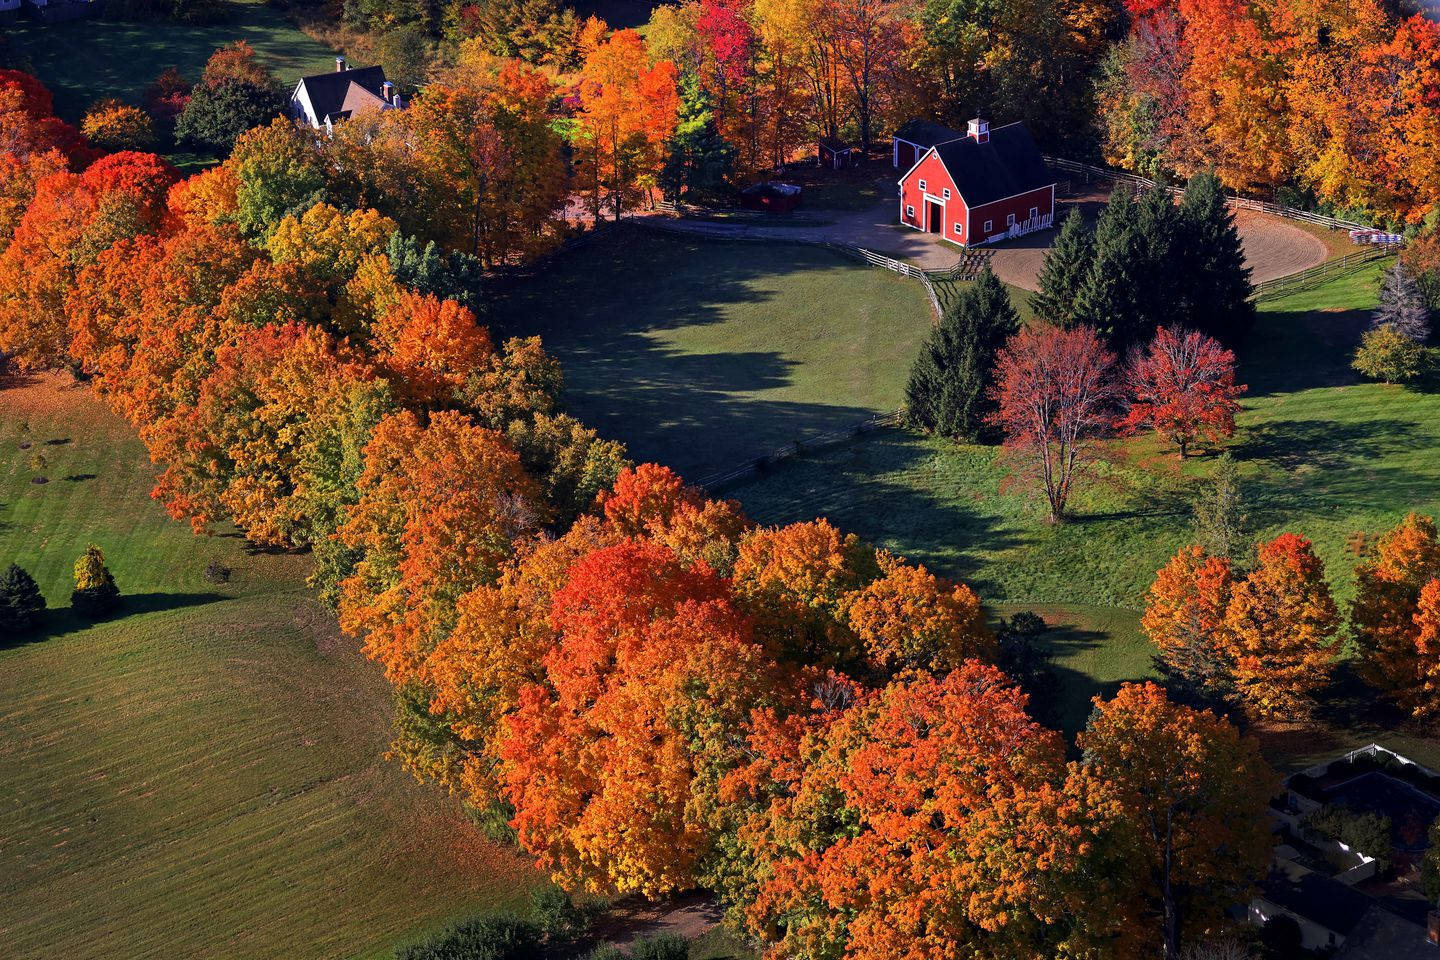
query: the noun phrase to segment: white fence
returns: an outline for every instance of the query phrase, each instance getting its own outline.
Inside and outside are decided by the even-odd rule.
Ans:
[[[1322,215],[1269,202],[1234,196],[1226,196],[1227,203],[1237,208],[1261,212],[1336,229],[1349,230],[1368,230],[1373,228],[1369,225]],[[1096,177],[1151,188],[1157,185],[1156,181],[1136,175],[1054,157],[1045,157],[1045,162],[1053,168],[1068,172],[1084,174],[1092,178]],[[1183,190],[1175,187],[1166,187],[1174,195],[1183,195]]]

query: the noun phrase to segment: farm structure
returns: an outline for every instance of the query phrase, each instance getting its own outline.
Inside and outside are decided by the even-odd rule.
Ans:
[[[334,123],[365,112],[403,108],[404,103],[380,65],[353,70],[343,56],[337,56],[335,71],[301,78],[291,95],[289,110],[291,118],[332,134]]]
[[[900,179],[900,223],[915,229],[934,234],[960,246],[974,246],[1046,229],[1053,226],[1056,182],[1024,124],[1013,123],[992,129],[985,119],[970,120],[966,134],[935,144],[916,154],[916,160]],[[902,141],[897,137],[893,150],[898,158]],[[912,124],[902,129],[913,136]]]

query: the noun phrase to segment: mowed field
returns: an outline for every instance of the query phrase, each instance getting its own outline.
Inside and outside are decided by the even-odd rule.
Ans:
[[[304,75],[334,69],[334,51],[300,31],[286,16],[282,8],[257,0],[228,0],[221,5],[226,14],[214,23],[193,25],[171,22],[133,22],[96,19],[54,24],[25,21],[5,26],[12,57],[40,78],[54,95],[56,114],[75,123],[95,100],[111,96],[139,106],[145,89],[166,67],[176,67],[191,82],[198,80],[208,57],[216,49],[242,39],[254,48],[263,64],[288,86]]]
[[[537,877],[513,852],[484,841],[454,804],[384,759],[391,713],[384,681],[307,592],[305,557],[251,552],[234,536],[197,537],[147,497],[155,472],[129,427],[111,416],[85,389],[44,378],[0,386],[0,565],[16,559],[38,578],[52,608],[47,630],[29,641],[0,643],[0,939],[6,958],[303,958],[388,957],[394,944],[455,915],[522,905]],[[69,615],[70,565],[90,540],[102,546],[126,601],[119,617],[91,627]],[[213,559],[234,569],[229,584],[211,584],[203,573]],[[44,485],[32,483],[31,456],[38,451],[47,461]]]
[[[770,524],[827,516],[838,525],[966,582],[1004,609],[1036,608],[1059,628],[1051,637],[1063,679],[1067,728],[1080,723],[1090,694],[1108,692],[1119,680],[1149,675],[1149,652],[1138,630],[1138,615],[1157,568],[1191,538],[1188,499],[1215,467],[1213,451],[1181,462],[1151,438],[1112,443],[1108,460],[1074,503],[1074,519],[1057,527],[1046,524],[1037,500],[1009,483],[995,448],[961,445],[891,429],[823,453],[787,460],[762,478],[729,490],[754,518]],[[1387,263],[1374,263],[1310,290],[1263,303],[1257,328],[1241,352],[1240,379],[1250,386],[1231,451],[1238,461],[1251,526],[1258,539],[1292,529],[1314,540],[1342,608],[1353,594],[1353,534],[1386,530],[1412,509],[1437,515],[1440,504],[1440,392],[1360,382],[1347,364],[1375,300],[1379,275]],[[1319,737],[1280,732],[1274,738],[1280,759],[1309,757],[1390,731],[1360,724]],[[1433,741],[1405,738],[1411,750],[1440,757]]]
[[[909,366],[934,320],[920,284],[883,270],[862,266],[830,251],[796,244],[735,242],[653,234],[632,229],[565,254],[508,293],[497,311],[507,334],[538,334],[564,367],[570,410],[604,434],[628,443],[633,459],[665,463],[694,479],[734,466],[797,440],[840,430],[900,406]]]

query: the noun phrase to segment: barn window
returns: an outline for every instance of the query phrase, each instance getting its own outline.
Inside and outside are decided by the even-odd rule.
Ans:
[[[945,188],[942,192],[943,192],[943,198],[947,200],[951,198],[951,192],[949,188]]]
[[[905,209],[907,218],[914,218],[914,209],[913,205],[907,205]]]
[[[993,221],[987,220],[984,224],[984,233],[989,234],[992,229]]]
[[[954,231],[955,235],[959,236],[963,235],[962,225],[959,221],[954,224]]]
[[[918,181],[919,188],[922,192],[927,189],[926,180],[922,179]]]
[[[1007,218],[1006,223],[1007,227],[1014,225],[1015,221],[1015,214],[1007,214]]]
[[[1038,207],[1031,207],[1030,209],[1029,216],[1032,220],[1038,218]]]

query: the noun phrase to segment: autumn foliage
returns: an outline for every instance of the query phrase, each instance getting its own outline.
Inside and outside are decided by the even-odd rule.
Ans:
[[[1147,350],[1134,356],[1126,372],[1130,403],[1122,427],[1134,431],[1146,426],[1177,445],[1182,460],[1197,440],[1216,442],[1234,436],[1237,399],[1246,388],[1234,383],[1234,354],[1213,339],[1195,331],[1161,327]]]
[[[1432,688],[1436,654],[1434,627],[1436,593],[1432,586],[1440,576],[1440,547],[1433,519],[1413,513],[1380,537],[1371,554],[1356,568],[1356,595],[1349,612],[1353,636],[1362,653],[1359,664],[1364,677],[1418,717],[1430,717],[1440,708]],[[1428,590],[1430,599],[1422,603]]]

